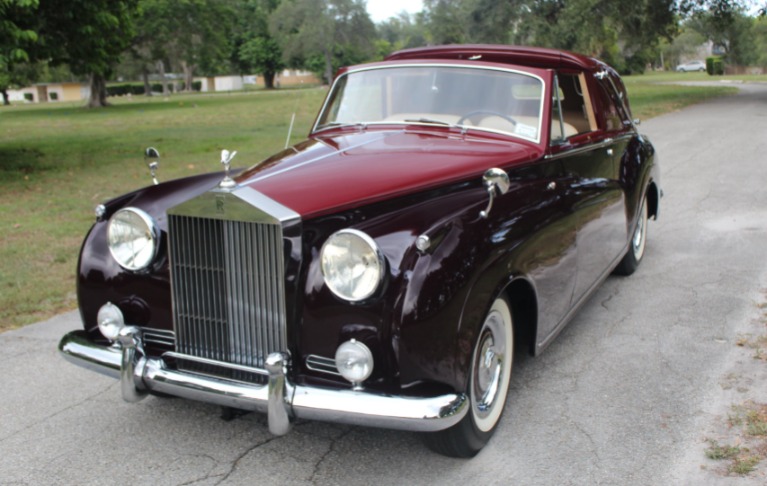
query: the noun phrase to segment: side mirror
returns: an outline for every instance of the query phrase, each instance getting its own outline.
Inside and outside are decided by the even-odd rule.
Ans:
[[[150,172],[153,182],[156,186],[159,183],[156,177],[156,172],[159,166],[159,161],[160,155],[158,150],[153,147],[148,147],[145,151],[144,158],[145,162],[150,170]]]
[[[489,202],[487,208],[480,212],[480,217],[484,219],[487,218],[492,207],[495,196],[506,194],[510,188],[510,181],[507,173],[500,169],[496,168],[492,168],[487,170],[483,176],[483,183],[489,195]]]
[[[145,159],[159,159],[160,157],[159,151],[153,147],[148,147],[145,151]]]

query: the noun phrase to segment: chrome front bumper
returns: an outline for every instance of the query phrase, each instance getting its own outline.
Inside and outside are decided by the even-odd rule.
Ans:
[[[287,357],[280,353],[269,354],[263,374],[269,376],[267,385],[256,385],[170,369],[162,358],[147,357],[143,351],[140,328],[129,326],[121,330],[118,344],[106,347],[91,342],[84,331],[74,331],[64,335],[59,344],[59,350],[66,359],[80,366],[120,379],[123,398],[132,403],[143,398],[149,391],[162,393],[244,410],[264,412],[268,414],[269,429],[273,434],[282,435],[290,431],[290,419],[297,418],[403,430],[429,432],[446,429],[459,422],[468,411],[468,400],[465,394],[448,394],[427,398],[389,395],[375,392],[328,388],[292,384],[287,377]]]

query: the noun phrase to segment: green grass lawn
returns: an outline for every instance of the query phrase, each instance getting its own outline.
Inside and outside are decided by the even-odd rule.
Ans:
[[[238,150],[234,166],[250,165],[284,147],[292,112],[296,111],[296,121],[291,142],[296,143],[307,133],[325,93],[322,88],[300,90],[260,91],[236,94],[159,96],[116,100],[111,108],[99,110],[87,110],[75,104],[57,103],[0,107],[0,309],[0,330],[22,326],[76,307],[75,276],[79,247],[94,218],[93,208],[105,200],[150,183],[150,176],[142,157],[144,147],[155,146],[162,155],[158,177],[161,181],[220,169],[220,149]],[[665,76],[639,76],[626,78],[634,115],[644,119],[716,96],[727,94],[734,88],[708,88],[651,84],[655,82],[698,79],[698,74]]]

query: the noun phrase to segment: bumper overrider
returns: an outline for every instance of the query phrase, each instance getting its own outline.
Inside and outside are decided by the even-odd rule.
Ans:
[[[171,369],[163,358],[147,357],[143,349],[141,328],[127,326],[121,329],[117,342],[109,347],[91,342],[84,331],[73,331],[65,335],[59,343],[59,350],[67,360],[80,366],[120,379],[123,398],[129,402],[139,401],[149,392],[157,392],[239,409],[267,413],[270,432],[277,435],[286,434],[290,429],[290,420],[298,418],[413,431],[430,432],[446,429],[459,422],[468,411],[468,400],[465,394],[447,394],[434,397],[397,396],[362,390],[330,388],[292,384],[288,378],[287,369],[290,364],[288,356],[282,353],[271,353],[266,360],[265,369],[259,372],[269,378],[264,386]]]

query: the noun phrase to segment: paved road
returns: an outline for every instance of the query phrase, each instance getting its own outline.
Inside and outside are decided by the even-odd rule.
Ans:
[[[660,221],[652,223],[645,262],[631,278],[610,278],[542,357],[518,359],[504,420],[495,438],[481,454],[471,461],[445,459],[428,451],[415,434],[310,422],[299,423],[287,437],[270,437],[262,416],[248,415],[227,423],[219,419],[217,407],[176,399],[149,398],[136,405],[122,402],[117,382],[71,365],[58,356],[55,346],[62,332],[78,327],[76,312],[0,336],[0,484],[228,484],[463,484],[570,485],[764,484],[767,464],[748,480],[723,477],[712,470],[718,466],[704,457],[705,439],[721,432],[721,422],[732,404],[751,398],[767,402],[767,364],[756,360],[735,342],[746,333],[765,333],[756,304],[767,299],[767,232],[767,86],[749,85],[737,96],[714,101],[648,121],[640,128],[654,140],[661,158],[665,194]]]

